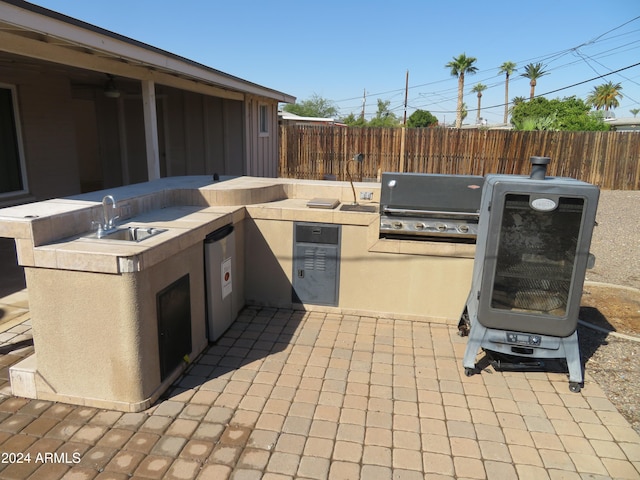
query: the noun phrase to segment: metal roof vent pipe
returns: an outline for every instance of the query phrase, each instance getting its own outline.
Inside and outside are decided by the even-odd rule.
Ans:
[[[532,169],[530,175],[530,179],[535,180],[543,180],[546,178],[546,174],[547,166],[550,162],[550,157],[531,156],[530,161],[532,165]]]

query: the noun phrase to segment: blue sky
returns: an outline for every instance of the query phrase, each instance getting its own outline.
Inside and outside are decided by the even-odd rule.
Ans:
[[[623,99],[615,111],[616,117],[629,117],[631,108],[640,108],[640,65],[627,69],[640,61],[640,17],[640,2],[636,0],[539,0],[535,2],[492,0],[477,2],[462,0],[449,2],[420,0],[407,1],[291,0],[184,0],[180,2],[161,0],[112,0],[105,2],[70,0],[33,0],[34,3],[182,56],[235,76],[296,96],[300,102],[316,94],[334,102],[342,115],[359,114],[362,107],[363,92],[367,93],[365,110],[368,118],[376,112],[377,99],[390,101],[392,110],[401,118],[404,110],[405,74],[409,71],[408,115],[417,108],[429,110],[442,121],[449,123],[455,118],[457,81],[443,65],[462,52],[477,58],[478,73],[465,78],[465,101],[470,112],[465,123],[474,123],[478,98],[469,91],[478,81],[488,86],[482,98],[482,116],[492,123],[502,122],[504,97],[504,75],[498,76],[498,68],[504,61],[514,61],[519,68],[510,81],[509,98],[529,95],[528,80],[519,75],[527,63],[543,62],[549,73],[538,81],[536,94],[563,90],[548,94],[547,99],[575,95],[584,99],[595,86],[610,80],[622,84]],[[624,71],[570,88],[564,88],[619,69]]]

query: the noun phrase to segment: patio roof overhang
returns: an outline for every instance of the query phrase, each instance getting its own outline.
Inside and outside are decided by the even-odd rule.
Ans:
[[[242,101],[247,93],[286,103],[295,103],[295,97],[233,76],[163,50],[47,9],[19,0],[2,0],[0,4],[0,56],[8,53],[4,61],[17,62],[15,55],[20,56],[20,62],[24,63],[24,58],[135,79],[159,84],[203,94]]]

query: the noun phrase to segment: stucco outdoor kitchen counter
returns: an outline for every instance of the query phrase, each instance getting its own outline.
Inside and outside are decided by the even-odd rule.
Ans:
[[[25,266],[115,274],[141,271],[202,240],[208,233],[225,224],[242,222],[247,214],[253,219],[331,223],[367,227],[367,245],[370,252],[421,255],[447,256],[473,258],[474,246],[454,243],[403,241],[378,239],[378,213],[351,212],[334,209],[315,209],[307,207],[308,200],[317,197],[332,197],[348,203],[353,192],[347,183],[342,182],[240,177],[212,183],[210,176],[189,176],[185,177],[169,177],[154,181],[0,210],[0,235],[15,238],[19,263]],[[139,242],[134,242],[89,238],[91,222],[99,218],[102,207],[99,202],[105,194],[113,194],[124,218],[118,226],[144,226],[162,228],[167,231]],[[379,186],[374,183],[355,184],[358,190],[373,191],[374,206],[379,195]]]
[[[181,251],[203,240],[208,233],[226,224],[241,221],[244,217],[244,209],[240,207],[205,207],[180,206],[164,208],[140,215],[118,225],[120,227],[152,227],[167,230],[140,242],[124,241],[90,237],[88,232],[53,243],[33,248],[34,266],[38,267],[114,274],[135,272],[148,268]]]
[[[0,236],[15,238],[19,263],[23,266],[115,274],[141,271],[203,240],[208,233],[225,224],[241,222],[245,215],[244,205],[284,198],[284,186],[273,179],[240,177],[213,183],[211,176],[168,177],[168,178],[69,197],[0,209]],[[104,195],[112,195],[123,218],[118,221],[117,227],[142,226],[168,229],[162,233],[138,242],[91,238],[91,224],[101,217],[102,207],[100,203]]]
[[[11,369],[10,374],[14,395],[131,411],[148,408],[186,366],[184,358],[195,358],[207,345],[205,306],[210,293],[205,281],[206,250],[202,247],[207,235],[228,224],[234,225],[234,257],[233,292],[240,304],[309,309],[447,323],[457,322],[469,289],[474,245],[379,238],[379,213],[308,207],[311,199],[335,199],[343,204],[352,203],[354,192],[348,182],[314,181],[242,177],[213,182],[210,176],[169,178],[0,210],[0,236],[15,238],[19,263],[25,267],[33,325],[35,354]],[[298,247],[294,246],[296,228],[300,223],[328,226],[340,232],[337,254],[340,273],[329,278],[336,294],[334,304],[293,297]],[[108,226],[110,214],[120,215],[116,227],[156,228],[164,231],[138,241],[97,238],[95,222]],[[355,194],[372,199],[362,204],[379,205],[380,184],[355,183]],[[179,348],[163,346],[166,338],[174,338],[173,330],[183,336]],[[159,302],[176,297],[179,315]],[[324,251],[317,253],[318,270],[324,271]],[[112,213],[111,195],[117,206]],[[63,323],[66,335],[58,335]],[[104,366],[96,373],[97,364]]]
[[[255,220],[266,220],[308,222],[360,226],[367,227],[367,248],[368,252],[452,257],[473,258],[475,251],[475,244],[456,243],[432,241],[384,239],[379,238],[379,225],[380,215],[378,211],[372,212],[364,212],[342,211],[339,206],[334,209],[310,208],[306,205],[309,199],[299,198],[288,198],[263,204],[247,205],[246,209],[249,217]]]

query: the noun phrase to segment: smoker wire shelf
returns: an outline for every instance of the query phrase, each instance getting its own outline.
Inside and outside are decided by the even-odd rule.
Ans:
[[[503,277],[527,279],[539,279],[561,281],[571,281],[572,269],[572,265],[568,264],[562,264],[552,265],[533,262],[523,262],[504,268],[499,265],[496,270],[496,277]]]
[[[546,279],[526,278],[518,278],[514,280],[514,277],[505,277],[497,276],[494,288],[497,289],[507,291],[532,291],[558,293],[568,294],[570,285],[569,280]]]
[[[543,289],[521,289],[514,291],[494,290],[492,298],[492,307],[500,309],[532,311],[546,313],[552,313],[557,316],[558,314],[563,315],[566,309],[566,293],[562,291],[555,291]]]
[[[492,297],[492,304],[493,308],[527,310],[564,315],[570,288],[570,280],[542,278],[503,276],[497,275]]]

